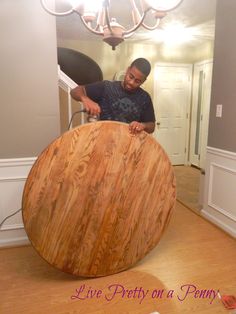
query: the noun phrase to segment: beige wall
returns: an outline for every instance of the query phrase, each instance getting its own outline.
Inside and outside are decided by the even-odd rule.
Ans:
[[[233,152],[236,152],[236,41],[235,37],[236,23],[236,0],[218,0],[216,14],[216,24],[215,45],[214,56],[211,103],[208,144],[209,146]],[[216,117],[216,104],[223,104],[223,109],[222,118]]]
[[[1,40],[0,61],[0,67],[1,71],[0,80],[0,158],[8,158],[29,157],[38,155],[59,133],[59,109],[57,77],[56,38],[55,19],[44,11],[40,5],[40,1],[24,0],[1,0],[0,5],[0,36]]]

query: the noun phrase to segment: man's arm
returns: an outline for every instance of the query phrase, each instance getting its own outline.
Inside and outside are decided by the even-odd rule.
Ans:
[[[101,111],[101,110],[98,104],[88,97],[86,93],[85,87],[83,86],[78,85],[78,86],[73,89],[72,89],[70,93],[72,98],[78,101],[81,101],[83,104],[87,112],[93,115],[99,115]]]
[[[155,122],[146,122],[141,124],[145,125],[144,126],[144,130],[148,133],[153,133],[155,129]]]
[[[155,129],[155,114],[153,104],[150,95],[146,92],[144,91],[145,95],[144,93],[145,99],[144,97],[145,105],[145,106],[141,114],[141,116],[139,120],[141,122],[133,121],[130,125],[130,132],[133,133],[140,132],[144,130],[145,131],[148,133],[153,133]]]

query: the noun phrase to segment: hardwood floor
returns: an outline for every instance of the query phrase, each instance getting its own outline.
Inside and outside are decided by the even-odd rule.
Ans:
[[[236,295],[236,241],[226,234],[177,202],[176,208],[168,228],[157,247],[133,268],[115,275],[93,279],[78,278],[55,269],[41,258],[32,247],[24,247],[4,249],[0,249],[0,314],[22,313],[27,314],[75,314],[79,313],[104,314],[149,314],[156,311],[162,314],[185,314],[199,313],[203,314],[232,313],[226,310],[216,295],[219,288],[221,294],[227,294]]]
[[[177,198],[180,202],[188,207],[198,213],[201,209],[201,205],[199,204],[200,184],[200,170],[194,167],[188,166],[174,166],[174,172],[176,177],[177,187]]]

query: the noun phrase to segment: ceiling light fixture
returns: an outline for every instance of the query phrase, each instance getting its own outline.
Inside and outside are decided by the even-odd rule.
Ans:
[[[162,30],[158,29],[157,31],[160,31],[159,37],[162,37],[162,41],[163,41],[165,45],[172,46],[181,45],[181,44],[193,41],[196,32],[193,27],[185,27],[185,25],[180,23],[174,22],[176,23],[170,23],[163,29]]]
[[[103,41],[111,45],[113,49],[127,38],[133,35],[136,30],[141,26],[148,30],[153,30],[157,28],[162,18],[165,17],[168,12],[178,7],[183,0],[129,0],[131,15],[133,25],[128,29],[118,23],[115,17],[110,18],[110,9],[112,0],[70,0],[71,8],[63,12],[57,12],[47,7],[46,0],[40,0],[43,7],[50,14],[57,16],[63,16],[71,14],[75,12],[79,15],[82,22],[86,28],[94,34],[103,36]],[[148,13],[155,19],[155,24],[151,26],[145,23]],[[125,12],[127,9],[123,8]]]

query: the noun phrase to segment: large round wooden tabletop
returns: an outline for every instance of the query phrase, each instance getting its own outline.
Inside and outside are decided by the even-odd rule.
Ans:
[[[27,179],[24,190],[22,204],[23,219],[26,232],[34,248],[48,263],[63,271],[80,276],[93,277],[109,275],[129,268],[142,258],[157,245],[168,223],[175,201],[176,194],[174,173],[168,157],[162,147],[156,142],[152,136],[144,132],[134,136],[129,133],[128,125],[120,122],[100,121],[93,123],[86,124],[67,132],[50,144],[41,154],[33,166]]]

